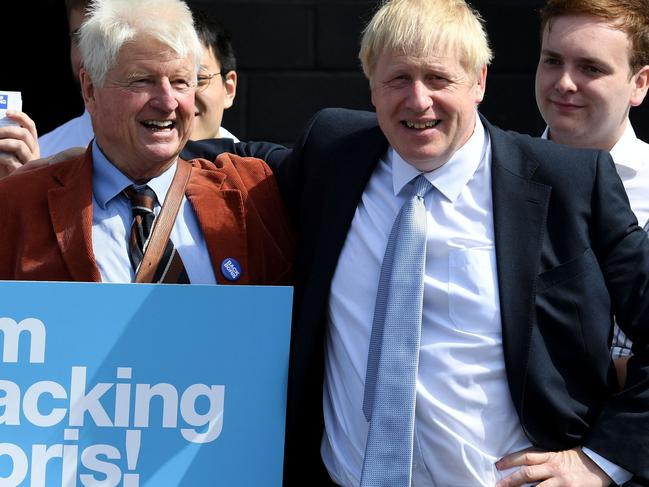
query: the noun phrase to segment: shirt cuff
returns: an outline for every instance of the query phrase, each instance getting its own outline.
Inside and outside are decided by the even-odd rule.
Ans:
[[[611,479],[616,485],[621,485],[623,484],[632,478],[633,474],[622,468],[586,447],[582,447],[582,452],[597,464]]]
[[[613,359],[617,358],[628,357],[632,355],[632,350],[629,348],[618,346],[613,346],[611,349],[611,355]]]

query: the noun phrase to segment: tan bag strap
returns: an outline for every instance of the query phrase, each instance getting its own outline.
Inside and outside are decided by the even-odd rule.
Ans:
[[[158,216],[156,217],[153,229],[144,254],[143,259],[139,267],[135,282],[140,283],[151,283],[155,274],[157,268],[164,251],[179,210],[191,172],[191,163],[178,158],[176,171],[173,179]]]

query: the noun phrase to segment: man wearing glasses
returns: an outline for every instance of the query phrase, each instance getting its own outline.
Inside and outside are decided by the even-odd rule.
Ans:
[[[236,60],[230,36],[218,22],[204,11],[199,9],[192,9],[193,13],[195,29],[204,47],[204,51],[198,76],[198,84],[195,99],[196,108],[194,125],[190,136],[191,140],[198,140],[214,138],[230,138],[237,142],[237,137],[221,126],[223,113],[233,105],[237,84]]]

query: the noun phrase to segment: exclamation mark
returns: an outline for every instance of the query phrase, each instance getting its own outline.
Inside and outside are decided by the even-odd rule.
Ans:
[[[126,451],[127,467],[130,472],[136,470],[137,466],[140,449],[141,439],[141,430],[126,430],[126,440],[125,447]],[[129,473],[123,475],[123,487],[139,487],[139,474],[135,473]]]

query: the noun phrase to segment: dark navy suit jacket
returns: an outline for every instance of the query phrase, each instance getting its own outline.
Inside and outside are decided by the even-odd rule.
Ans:
[[[549,450],[562,450],[582,444],[644,479],[649,478],[649,241],[635,219],[610,156],[604,151],[578,150],[494,127],[483,119],[491,139],[493,212],[504,352],[510,392],[522,426],[532,445]],[[331,485],[318,454],[323,430],[322,402],[324,363],[323,353],[326,307],[332,278],[358,202],[377,162],[389,147],[373,113],[329,108],[316,115],[292,151],[266,143],[235,144],[210,141],[189,144],[184,157],[212,157],[224,150],[265,158],[274,171],[299,234],[295,273],[295,297],[290,364],[285,459],[285,485]],[[629,361],[627,385],[620,393],[609,354],[613,312],[621,327],[634,342],[634,357]]]

